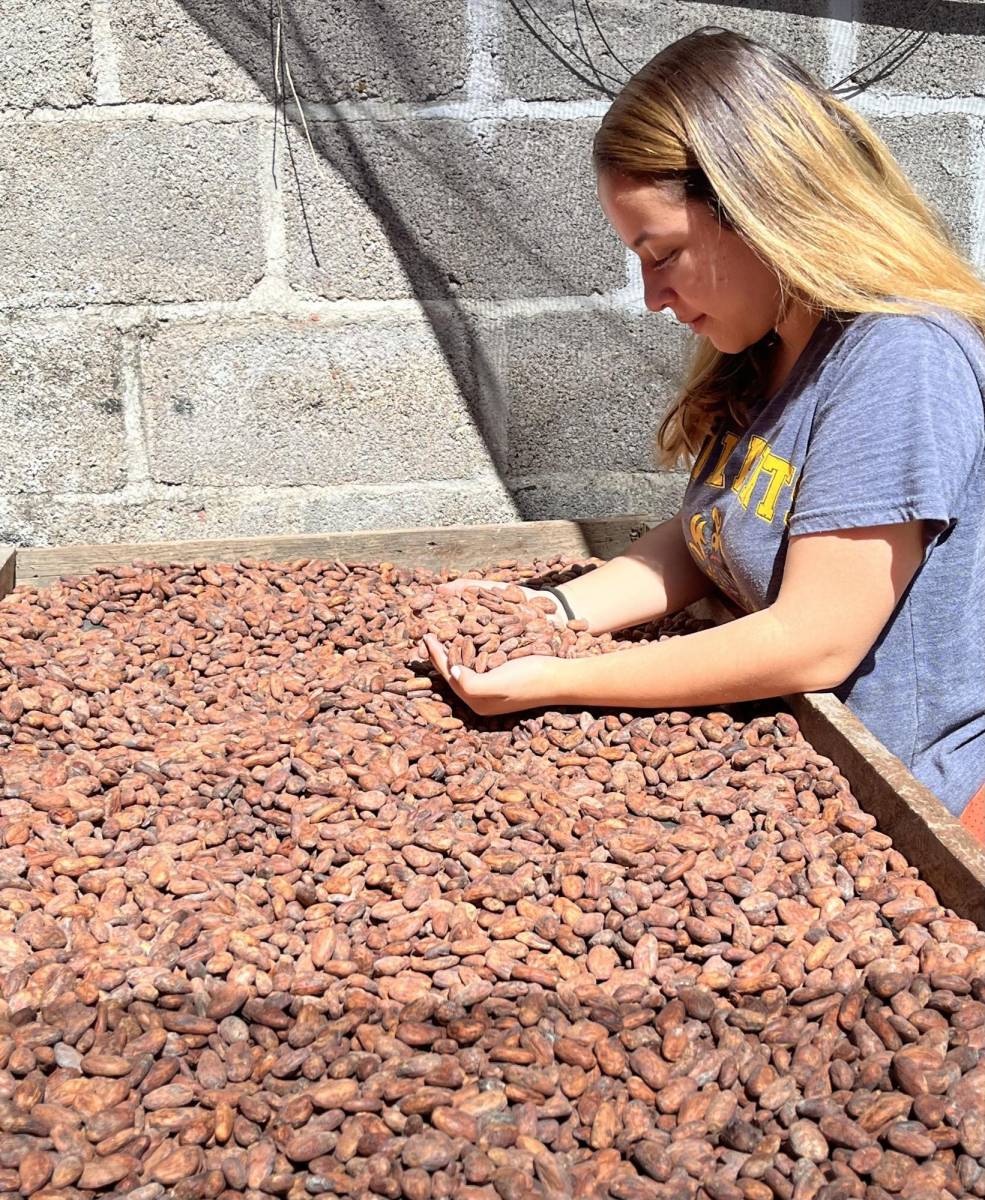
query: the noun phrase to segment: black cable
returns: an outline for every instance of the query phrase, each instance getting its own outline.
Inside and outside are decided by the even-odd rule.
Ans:
[[[595,16],[594,11],[589,0],[584,0],[586,8],[598,35],[598,36],[606,50],[612,58],[623,70],[627,72],[627,76],[631,76],[636,73],[632,70],[616,55],[605,36]]]
[[[592,60],[584,41],[578,16],[577,5],[577,0],[571,0],[571,6],[575,27],[576,34],[583,53],[590,63],[592,69],[595,74],[600,89],[604,90],[604,85],[600,76],[597,68]]]
[[[509,0],[510,5],[532,36],[578,79],[611,97],[615,95],[608,83],[621,88],[627,81],[600,67],[588,46],[582,30],[577,7],[578,0],[571,0],[575,29],[580,51],[566,42],[540,13],[532,0]],[[921,49],[931,35],[930,31],[918,28],[899,31],[887,46],[830,86],[826,91],[841,99],[851,99],[892,75]],[[635,73],[615,53],[596,16],[590,0],[583,0],[586,11],[602,45],[613,61],[629,76]],[[917,25],[931,15],[938,0],[928,0],[916,20]],[[550,44],[531,22],[531,17],[557,45]],[[586,68],[596,77],[594,81],[584,73]],[[529,16],[520,7],[525,3]],[[866,72],[875,72],[866,79]]]
[[[866,87],[887,78],[913,56],[931,36],[928,32],[922,32],[911,44],[874,76],[866,82]]]
[[[287,112],[286,92],[283,92],[281,105],[284,139],[297,191],[302,221],[304,226],[315,267],[321,267],[304,199],[304,194],[289,133],[289,124]],[[287,65],[284,32],[281,27],[280,44],[280,67],[282,82],[286,77]]]
[[[911,31],[905,30],[898,34],[892,43],[885,47],[877,54],[862,64],[852,69],[850,73],[837,81],[829,87],[828,91],[834,94],[839,89],[848,84],[854,85],[864,71],[880,61],[893,51],[898,45],[902,45],[910,35]]]
[[[269,0],[268,17],[271,59],[272,81],[274,97],[273,141],[271,167],[274,189],[278,189],[277,168],[277,134],[279,107],[281,100],[277,84],[278,70],[278,50],[275,38],[275,19],[274,6],[275,0]],[[282,29],[279,36],[283,36]]]
[[[895,42],[881,54],[863,64],[837,84],[828,90],[842,99],[850,99],[862,93],[875,84],[890,77],[923,46],[930,36],[927,32],[921,31],[898,51],[894,58],[888,57],[899,41]],[[880,67],[869,79],[860,79],[861,74],[875,66]],[[853,86],[846,88],[842,86],[847,81],[852,81]]]
[[[569,55],[583,67],[587,67],[600,77],[604,77],[621,87],[625,81],[598,69],[593,62],[581,59],[577,52],[561,38],[535,8],[532,0],[527,0],[527,6],[535,19],[560,46]],[[571,71],[591,86],[598,86],[558,55],[530,25],[528,20],[518,7],[518,0],[509,0],[510,5],[533,35]],[[608,88],[604,88],[607,94],[614,95]]]
[[[862,93],[875,83],[887,78],[924,45],[930,35],[928,31],[914,28],[900,31],[893,40],[877,54],[857,67],[827,90],[842,99],[850,99]],[[913,23],[918,25],[931,16],[937,5],[937,0],[928,0]],[[871,79],[865,80],[860,77],[872,67],[881,67]],[[899,46],[900,52],[895,59],[887,62]]]

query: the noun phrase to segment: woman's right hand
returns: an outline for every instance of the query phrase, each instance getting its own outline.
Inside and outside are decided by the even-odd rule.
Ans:
[[[509,588],[513,588],[523,593],[525,600],[536,597],[550,600],[555,606],[555,612],[545,614],[550,622],[561,628],[567,624],[567,618],[562,606],[556,597],[550,593],[500,580],[487,580],[462,578],[439,584],[436,590],[447,595],[457,595],[469,589],[479,588],[504,591]]]

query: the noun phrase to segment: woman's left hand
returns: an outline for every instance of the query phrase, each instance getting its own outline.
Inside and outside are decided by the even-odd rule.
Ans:
[[[479,715],[492,716],[557,703],[560,673],[564,660],[544,655],[531,655],[507,662],[502,666],[481,674],[462,666],[449,667],[444,647],[434,635],[428,634],[424,639],[433,663],[455,693]]]

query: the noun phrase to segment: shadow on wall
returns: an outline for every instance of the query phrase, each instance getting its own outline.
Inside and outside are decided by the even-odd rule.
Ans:
[[[411,297],[421,304],[447,366],[487,448],[490,461],[524,520],[532,514],[523,489],[510,490],[507,481],[516,448],[508,446],[509,413],[501,379],[504,365],[493,360],[476,321],[460,301],[542,296],[588,296],[621,287],[625,280],[624,254],[597,209],[590,167],[592,120],[569,123],[560,165],[555,159],[558,125],[512,122],[500,127],[459,120],[308,120],[311,140],[321,164],[322,179],[312,170],[311,153],[286,81],[288,129],[278,124],[278,185],[284,188],[288,223],[295,224],[292,277],[327,299]],[[331,119],[339,102],[373,98],[419,102],[464,98],[465,63],[454,64],[458,74],[433,66],[442,53],[440,11],[436,30],[411,5],[384,16],[375,0],[284,0],[282,35],[294,85],[302,102],[326,105]],[[276,10],[249,0],[179,0],[190,17],[247,72],[272,103],[276,97],[272,32]],[[355,287],[332,279],[330,265],[348,257],[360,260]],[[595,314],[607,337],[626,340],[622,320],[600,309]],[[538,169],[544,168],[550,211],[538,211]],[[577,181],[557,177],[569,163],[584,173]],[[351,200],[354,192],[372,216],[370,221]],[[344,29],[343,40],[327,35]]]
[[[330,182],[324,191],[310,171],[310,155],[294,104],[288,104],[289,128],[278,132],[288,220],[299,227],[291,279],[329,299],[411,297],[419,302],[497,473],[522,518],[534,514],[523,488],[509,489],[508,478],[529,455],[521,442],[535,436],[536,414],[511,418],[502,380],[506,372],[461,301],[539,296],[586,296],[620,287],[624,279],[623,258],[596,208],[589,162],[593,119],[560,123],[511,121],[500,125],[458,120],[329,120],[310,123],[311,141]],[[464,98],[466,64],[445,47],[464,36],[447,28],[453,7],[460,22],[463,6],[395,6],[385,15],[378,0],[283,0],[284,44],[299,99],[329,106],[373,97],[416,102]],[[739,17],[742,10],[824,17],[836,14],[902,30],[967,31],[982,14],[981,5],[955,0],[846,0],[833,6],[829,0],[723,0]],[[179,0],[190,17],[248,74],[272,103],[277,97],[272,31],[274,11],[251,0]],[[600,309],[592,313],[601,339],[618,348],[629,340],[624,319]],[[366,259],[355,284],[339,289],[329,267],[350,255]],[[509,0],[504,20],[537,9],[541,0]],[[366,208],[361,214],[352,203],[353,192]],[[704,18],[695,3],[695,27]]]
[[[732,8],[821,17],[834,16],[847,20],[864,20],[867,24],[882,25],[899,30],[945,33],[973,33],[981,31],[983,20],[980,0],[869,0],[821,0],[715,0],[720,5]],[[699,0],[685,0],[695,3]]]

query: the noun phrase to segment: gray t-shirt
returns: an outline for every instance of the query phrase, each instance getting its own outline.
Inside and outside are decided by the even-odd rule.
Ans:
[[[857,670],[834,693],[957,816],[985,780],[985,340],[968,322],[936,307],[922,316],[870,314],[822,320],[779,393],[755,412],[751,426],[743,432],[725,426],[708,439],[693,469],[681,516],[691,554],[710,578],[745,611],[761,610],[776,600],[789,536],[919,520],[933,533],[920,568],[885,629]]]

